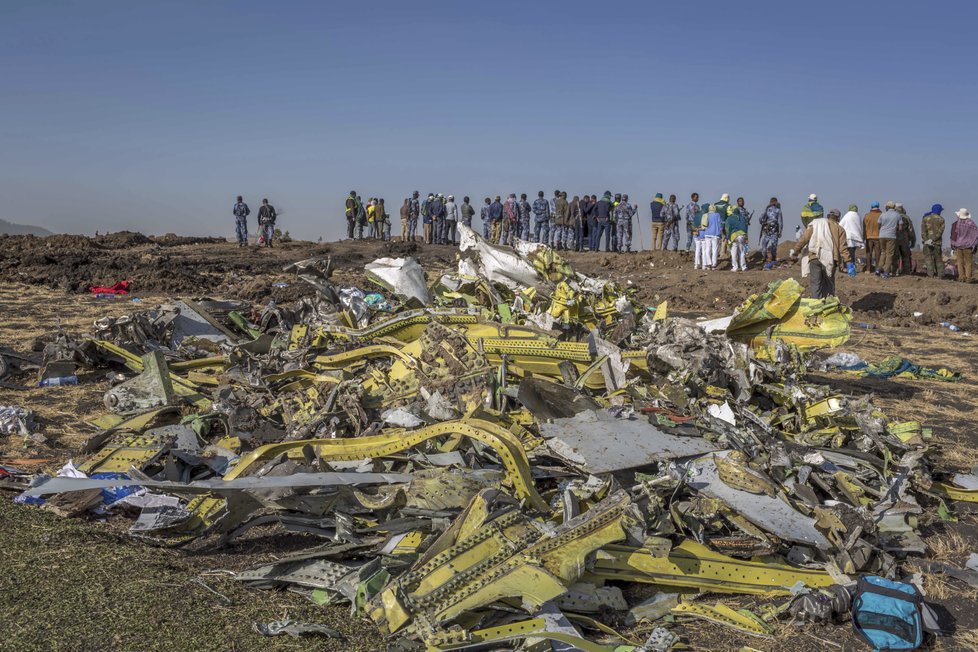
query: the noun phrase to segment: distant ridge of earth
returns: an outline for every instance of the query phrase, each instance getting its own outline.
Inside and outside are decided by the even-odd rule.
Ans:
[[[0,234],[17,235],[25,235],[30,234],[40,236],[45,236],[52,235],[51,231],[37,226],[16,224],[0,219]]]

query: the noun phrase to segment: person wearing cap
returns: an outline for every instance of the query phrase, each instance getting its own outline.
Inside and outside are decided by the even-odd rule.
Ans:
[[[409,206],[407,228],[407,239],[413,242],[417,240],[416,234],[418,219],[420,214],[419,191],[415,190],[409,200]]]
[[[627,253],[631,253],[632,231],[632,219],[635,214],[635,210],[628,201],[628,194],[623,194],[619,203],[615,208],[615,217],[619,252]],[[661,200],[661,193],[659,197]]]
[[[817,195],[813,193],[809,195],[808,201],[801,210],[801,219],[803,228],[807,228],[812,221],[824,215],[824,209],[818,202]]]
[[[897,231],[896,248],[896,259],[899,264],[897,270],[897,274],[902,275],[911,275],[913,271],[912,249],[916,244],[916,232],[912,223],[902,203],[897,203],[895,208],[900,215],[900,223]]]
[[[827,217],[823,216],[813,219],[795,245],[798,252],[808,246],[808,267],[802,270],[802,277],[809,276],[809,293],[811,298],[822,299],[836,294],[835,276],[838,266],[844,265],[850,278],[856,276],[855,264],[849,254],[846,233],[839,223],[840,211],[832,208]],[[796,250],[791,249],[790,256],[795,260]]]
[[[345,215],[347,222],[347,239],[353,239],[354,235],[354,229],[357,212],[357,198],[356,191],[350,191],[345,203]]]
[[[544,197],[544,191],[538,191],[538,197],[533,203],[531,209],[534,215],[534,242],[545,244],[549,243],[550,227],[550,207],[549,203]]]
[[[847,247],[851,261],[856,262],[856,250],[864,246],[863,233],[863,219],[858,212],[858,208],[856,204],[851,204],[846,214],[841,217],[840,225],[846,233]]]
[[[501,226],[501,244],[513,246],[518,233],[518,223],[519,214],[518,203],[515,193],[510,193],[503,204],[503,218]]]
[[[665,205],[662,193],[656,193],[654,198],[650,204],[651,226],[651,247],[652,251],[661,251],[663,248],[663,240],[665,229],[665,216],[663,212]]]
[[[924,262],[929,277],[942,277],[944,268],[942,250],[942,245],[945,228],[945,222],[942,216],[943,208],[942,204],[934,204],[929,212],[923,217],[921,225],[921,238],[923,242],[923,252]]]
[[[970,212],[964,207],[956,211],[957,220],[952,223],[950,235],[950,245],[955,254],[957,269],[958,280],[964,282],[970,282],[972,274],[972,258],[975,248],[978,243],[978,227],[971,218]]]
[[[869,212],[863,218],[863,233],[866,250],[866,261],[862,272],[878,272],[881,254],[879,238],[879,220],[881,216],[880,205],[878,201],[873,201]]]
[[[888,200],[885,205],[885,210],[879,220],[879,238],[881,254],[881,260],[878,272],[881,277],[887,278],[895,274],[896,260],[896,249],[897,233],[900,227],[901,215],[896,209],[896,203]]]
[[[769,204],[759,219],[760,240],[759,245],[765,262],[764,269],[771,270],[777,260],[777,249],[779,240],[782,234],[783,226],[783,214],[777,197],[771,197]]]
[[[677,252],[679,248],[681,209],[676,202],[676,195],[669,195],[669,199],[663,206],[661,213],[663,220],[664,230],[662,251],[670,251],[670,243],[672,243],[672,250]]]
[[[458,207],[455,203],[454,196],[450,194],[445,205],[445,218],[443,221],[443,229],[441,243],[446,244],[455,245],[455,241],[457,228],[457,224],[459,217]]]

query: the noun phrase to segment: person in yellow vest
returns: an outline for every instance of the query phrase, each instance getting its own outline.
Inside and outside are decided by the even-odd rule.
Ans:
[[[366,210],[367,214],[368,232],[370,238],[376,238],[376,221],[375,223],[376,209],[375,201],[372,197],[368,202]]]

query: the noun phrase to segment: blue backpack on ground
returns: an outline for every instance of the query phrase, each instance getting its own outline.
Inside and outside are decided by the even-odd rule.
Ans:
[[[915,650],[923,643],[924,627],[922,610],[923,598],[913,584],[892,581],[876,576],[865,576],[859,578],[852,604],[852,618],[854,627],[861,637],[877,650]]]

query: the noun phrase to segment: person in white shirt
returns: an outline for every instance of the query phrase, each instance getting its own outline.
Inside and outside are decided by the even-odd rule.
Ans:
[[[863,218],[858,212],[858,206],[853,204],[849,206],[848,212],[841,218],[840,225],[845,231],[850,259],[855,262],[855,253],[857,249],[864,247],[863,228]]]

